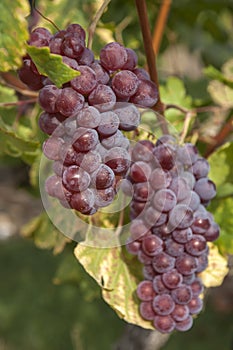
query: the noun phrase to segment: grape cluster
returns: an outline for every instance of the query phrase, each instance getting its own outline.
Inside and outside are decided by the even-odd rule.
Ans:
[[[143,272],[144,280],[137,286],[137,295],[140,300],[140,314],[144,319],[152,321],[155,328],[164,333],[168,333],[174,330],[185,331],[191,328],[193,321],[193,316],[201,311],[203,302],[199,295],[203,292],[203,286],[198,274],[207,268],[208,262],[208,247],[207,243],[217,239],[219,235],[219,227],[214,221],[213,216],[205,209],[209,202],[216,194],[215,184],[208,178],[209,164],[205,159],[199,156],[196,147],[189,143],[179,146],[172,136],[164,135],[154,144],[147,140],[137,142],[132,151],[133,164],[130,169],[128,179],[132,185],[133,198],[130,207],[131,224],[130,229],[130,237],[126,245],[129,253],[136,255],[138,259],[143,265]]]
[[[46,28],[38,27],[30,35],[28,44],[38,47],[48,46],[51,53],[61,55],[64,63],[73,69],[79,71],[80,75],[65,84],[59,89],[46,77],[40,74],[29,55],[23,58],[23,64],[19,72],[19,78],[33,90],[39,90],[39,103],[44,111],[39,117],[39,125],[42,131],[51,136],[46,141],[43,148],[44,154],[54,162],[53,166],[55,174],[46,180],[46,190],[49,195],[58,198],[64,207],[75,209],[83,214],[89,215],[95,213],[98,208],[109,205],[114,198],[117,188],[117,183],[127,171],[130,165],[128,151],[129,141],[121,131],[133,131],[140,124],[140,113],[133,103],[146,107],[152,106],[157,102],[158,96],[157,86],[150,79],[148,74],[144,69],[136,68],[137,62],[137,55],[132,49],[124,47],[116,42],[107,44],[100,52],[100,60],[96,60],[92,51],[85,46],[85,30],[78,24],[70,24],[66,30],[62,30],[52,35]]]

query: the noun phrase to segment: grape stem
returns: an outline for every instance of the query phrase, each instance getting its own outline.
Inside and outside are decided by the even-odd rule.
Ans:
[[[164,105],[160,99],[159,88],[158,76],[156,66],[156,58],[153,49],[152,40],[149,21],[147,11],[146,0],[135,0],[136,5],[140,24],[142,34],[143,38],[144,47],[150,76],[152,81],[157,85],[158,91],[158,100],[156,104],[153,108],[158,113],[156,114],[162,131],[164,134],[168,134],[168,127],[165,119],[163,115],[164,113]]]
[[[210,154],[214,152],[215,149],[222,145],[225,141],[228,135],[230,135],[233,131],[233,115],[227,122],[220,130],[218,134],[214,137],[213,143],[210,144],[205,153],[205,156],[206,158],[211,155]]]
[[[116,237],[120,236],[120,233],[121,235],[124,219],[124,213],[125,207],[126,197],[124,194],[123,201],[123,208],[120,213],[119,215],[118,224],[116,229],[115,234]]]
[[[165,110],[172,109],[176,109],[185,114],[190,113],[188,112],[197,113],[202,113],[215,111],[220,108],[217,106],[204,106],[195,108],[190,110],[175,104],[166,104],[165,106]]]
[[[180,137],[180,144],[183,144],[188,133],[190,123],[192,119],[192,118],[196,116],[196,113],[191,111],[188,111],[185,116],[185,118],[182,131]]]
[[[36,7],[36,0],[33,0],[32,6],[35,11],[43,18],[47,21],[51,23],[59,32],[60,30],[56,24],[50,19],[41,13]]]
[[[14,102],[6,102],[0,103],[0,107],[16,106],[20,106],[25,105],[31,103],[35,103],[37,100],[37,98],[31,98],[33,99],[23,100],[22,100]]]
[[[157,55],[159,51],[160,45],[163,35],[167,20],[169,12],[171,6],[172,0],[163,0],[162,2],[154,29],[153,33],[153,37],[152,41],[153,43],[153,47],[155,55]]]
[[[88,29],[88,40],[87,47],[90,49],[92,49],[93,37],[94,36],[97,24],[111,0],[104,0],[103,3],[96,13]]]

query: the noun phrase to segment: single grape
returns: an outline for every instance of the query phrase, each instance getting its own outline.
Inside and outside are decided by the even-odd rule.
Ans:
[[[81,57],[84,50],[85,44],[83,38],[79,37],[79,35],[75,35],[75,33],[69,32],[67,33],[66,33],[62,41],[61,46],[61,50],[62,54],[71,58],[75,58],[77,59]]]
[[[180,322],[185,320],[189,315],[189,309],[187,305],[185,305],[175,304],[175,307],[171,315],[173,319],[177,322]]]
[[[177,202],[175,193],[172,190],[168,189],[161,189],[156,192],[155,193],[154,197],[152,202],[155,209],[161,212],[168,212],[175,207],[176,203]]]
[[[74,193],[71,197],[70,204],[72,208],[82,213],[82,214],[89,213],[92,208],[94,205],[95,199],[93,191],[90,189],[86,189],[85,191],[78,193]]]
[[[195,280],[196,276],[196,273],[194,273],[187,275],[183,275],[183,283],[188,285],[192,285],[190,284]]]
[[[135,106],[131,104],[126,104],[128,105],[123,104],[120,108],[118,103],[118,108],[113,111],[117,114],[120,121],[119,129],[126,131],[130,131],[135,130],[140,123],[140,114],[139,110]]]
[[[50,40],[52,36],[52,35],[48,29],[41,27],[37,27],[30,33],[30,37],[28,43],[30,45],[38,47],[48,46]]]
[[[169,315],[167,316],[155,316],[153,323],[154,326],[159,332],[164,333],[171,333],[175,328],[176,324],[172,317]]]
[[[214,183],[210,180],[207,178],[206,177],[198,179],[195,185],[194,189],[200,197],[202,201],[206,201],[210,200],[215,197],[216,193],[216,187]]]
[[[197,297],[193,298],[192,298],[190,302],[189,301],[188,306],[190,314],[197,314],[202,310],[203,306],[203,302],[201,298]]]
[[[179,272],[184,275],[189,275],[197,271],[198,262],[196,258],[188,254],[184,253],[184,254],[176,258],[176,267],[178,271]]]
[[[66,56],[62,56],[62,61],[71,68],[76,70],[80,69],[79,68],[78,64],[76,60]]]
[[[57,112],[56,103],[58,97],[61,91],[60,89],[53,85],[47,85],[40,90],[39,94],[39,98],[38,100],[40,105],[46,112],[51,113],[55,113]]]
[[[190,329],[191,329],[191,328],[193,324],[193,318],[189,315],[186,319],[180,322],[176,322],[176,324],[175,329],[179,331],[186,331]]]
[[[197,160],[198,156],[198,152],[197,147],[190,143],[187,143],[182,146],[178,147],[177,152],[177,159],[185,166],[189,166],[195,162]]]
[[[107,149],[110,149],[114,147],[121,147],[127,149],[128,149],[130,143],[128,139],[124,136],[120,130],[117,130],[114,134],[108,137],[104,138],[101,140],[101,144]]]
[[[192,291],[190,286],[184,285],[180,285],[180,286],[176,288],[171,291],[171,295],[175,303],[178,304],[184,305],[189,303],[191,301],[192,297]]]
[[[150,183],[153,189],[156,190],[167,188],[170,184],[172,179],[170,173],[167,171],[165,171],[160,168],[157,168],[153,170],[150,176]]]
[[[163,273],[167,272],[173,268],[174,268],[175,264],[175,258],[170,256],[164,252],[162,252],[153,257],[153,267],[157,273]]]
[[[155,147],[153,151],[154,159],[157,165],[162,167],[163,170],[169,170],[174,166],[175,158],[175,154],[173,149],[168,145],[165,145],[163,144],[156,147]]]
[[[84,154],[83,155],[82,159],[79,165],[80,165],[80,167],[86,171],[90,174],[91,174],[91,177],[93,177],[93,172],[97,170],[97,169],[104,164],[102,164],[102,160],[100,155],[97,151],[93,150]]]
[[[152,197],[153,193],[153,192],[148,182],[143,182],[141,183],[137,183],[133,185],[133,199],[136,201],[143,202],[147,202]]]
[[[149,207],[145,210],[144,215],[144,221],[151,227],[152,227],[159,223],[159,226],[166,222],[167,216],[162,214],[162,213],[158,211],[152,207]]]
[[[156,296],[155,296],[153,300],[153,308],[156,314],[161,316],[165,316],[170,314],[173,312],[175,305],[175,304],[172,298],[169,294],[161,294]]]
[[[199,273],[204,271],[208,266],[208,256],[206,251],[205,253],[204,253],[196,258],[197,260],[197,265],[196,272]]]
[[[152,265],[147,265],[143,266],[143,271],[142,269],[143,275],[145,278],[145,279],[153,281],[154,277],[155,277],[156,273],[153,268]]]
[[[18,75],[21,81],[25,84],[32,90],[39,90],[44,87],[43,86],[42,77],[36,73],[32,70],[32,63],[31,59],[24,59],[21,67],[18,71]]]
[[[135,255],[137,255],[141,247],[141,243],[137,241],[131,241],[129,240],[126,245],[127,250],[130,254]]]
[[[116,113],[112,112],[113,111],[109,111],[107,112],[101,113],[101,119],[99,125],[96,130],[101,137],[106,138],[113,135],[117,132],[119,125],[119,119]]]
[[[58,96],[56,102],[56,107],[59,112],[65,116],[69,117],[74,115],[78,113],[83,107],[84,103],[84,97],[80,94],[71,88],[67,87],[63,88],[61,92]]]
[[[78,92],[83,95],[87,95],[95,88],[97,84],[96,75],[95,73],[90,67],[86,66],[78,66],[78,69],[77,69],[80,73],[81,74],[70,81],[71,87]]]
[[[41,130],[45,133],[49,135],[51,135],[57,128],[57,127],[61,126],[61,122],[57,119],[56,114],[51,114],[46,112],[42,112],[40,116],[38,122],[38,124]]]
[[[111,109],[114,107],[116,100],[116,96],[113,91],[109,86],[101,84],[100,84],[96,86],[96,88],[89,94],[88,99],[88,101],[90,105],[94,105],[97,109],[103,112]]]
[[[149,74],[145,69],[141,68],[135,68],[133,71],[133,73],[139,78],[137,79],[144,80],[150,80],[150,78]]]
[[[81,56],[78,60],[79,65],[83,65],[90,66],[94,61],[94,54],[89,48],[85,47]]]
[[[188,242],[192,237],[193,236],[191,228],[187,228],[182,230],[177,229],[172,232],[172,236],[175,241],[183,244]]]
[[[198,213],[200,212],[195,213],[194,211],[194,220],[191,227],[193,232],[193,233],[198,234],[203,234],[210,228],[211,224],[211,223],[207,215],[207,211],[206,213],[204,212]]]
[[[200,203],[200,198],[196,192],[192,191],[190,191],[185,198],[186,199],[184,199],[180,201],[180,204],[185,204],[191,209],[193,210],[191,211],[194,211],[199,207]]]
[[[160,294],[169,293],[169,290],[165,285],[162,279],[161,275],[156,275],[153,280],[153,288],[156,294]]]
[[[115,70],[120,69],[126,64],[128,56],[126,50],[123,46],[116,42],[113,42],[108,44],[103,48],[101,49],[100,54],[100,62],[103,67],[110,71],[114,71]]]
[[[96,128],[99,124],[101,119],[99,111],[95,108],[91,106],[87,106],[89,107],[85,107],[77,113],[76,119],[77,121],[77,126],[79,126],[87,128]]]
[[[123,70],[115,74],[112,80],[112,88],[115,93],[117,97],[123,98],[133,96],[136,92],[139,85],[139,81],[136,75],[132,72],[128,70]]]
[[[151,173],[151,167],[146,163],[142,161],[138,161],[133,164],[130,169],[130,176],[133,181],[137,183],[139,182],[139,183],[148,181],[149,178]]]
[[[80,39],[81,40],[84,42],[85,42],[86,34],[84,29],[79,24],[73,23],[74,24],[70,24],[67,28],[66,31],[68,32],[75,33]]]
[[[165,252],[170,255],[174,257],[177,257],[183,254],[184,252],[184,245],[176,242],[173,238],[170,238],[166,240],[165,245]]]
[[[143,221],[139,219],[137,219],[133,221],[130,226],[130,232],[132,240],[134,240],[139,239],[139,238],[144,236],[149,230],[148,229],[145,225]]]
[[[60,158],[60,156],[59,151],[63,144],[64,144],[64,140],[63,139],[59,137],[52,136],[46,140],[45,141],[43,144],[43,152],[46,157],[51,160],[59,160]]]
[[[158,90],[157,85],[153,82],[149,80],[139,80],[139,84],[136,93],[130,98],[130,102],[136,104],[140,105],[144,107],[151,107],[155,105],[158,100]]]
[[[167,288],[172,289],[176,288],[181,285],[183,279],[181,274],[175,269],[173,269],[167,272],[162,275],[162,280],[164,284]]]
[[[220,231],[219,225],[214,222],[212,222],[210,226],[206,232],[204,234],[205,239],[210,242],[214,241],[215,240],[219,237]]]
[[[179,176],[178,177],[174,177],[171,182],[169,186],[169,190],[170,189],[175,193],[177,197],[177,201],[181,201],[185,199],[187,196],[189,199],[190,190],[188,185],[185,179]]]
[[[151,321],[154,319],[155,315],[155,313],[152,306],[152,304],[149,300],[148,302],[144,301],[145,302],[141,302],[139,308],[139,312],[142,317],[146,320]]]
[[[134,201],[131,202],[130,207],[138,216],[144,209],[146,204],[145,202],[139,202],[134,200]]]
[[[152,257],[148,255],[141,250],[139,250],[137,257],[140,263],[141,262],[143,265],[148,266],[146,265],[151,265],[152,261]]]
[[[114,199],[115,195],[115,192],[113,187],[109,187],[106,189],[96,190],[94,191],[95,197],[95,205],[98,207],[104,207],[110,205]]]
[[[200,158],[196,160],[194,164],[190,167],[189,171],[191,171],[196,178],[197,179],[204,178],[202,177],[207,177],[207,176],[209,172],[210,168],[209,164],[207,160],[203,158]]]
[[[133,146],[132,151],[132,159],[134,162],[138,161],[149,162],[151,161],[153,157],[153,152],[152,154],[153,148],[154,146],[152,142],[148,140],[143,140],[139,141]]]
[[[111,168],[104,164],[101,164],[96,171],[92,174],[91,178],[92,180],[92,184],[94,187],[95,188],[99,190],[101,189],[105,189],[109,187],[113,186],[115,178],[114,174]]]
[[[98,84],[100,84],[107,85],[110,79],[110,77],[108,73],[99,63],[99,61],[94,61],[90,66],[92,70],[96,73],[96,79]]]
[[[183,229],[187,228],[191,226],[193,222],[193,212],[187,205],[183,204],[178,204],[170,211],[169,216],[169,225],[174,228],[177,229]]]
[[[190,286],[192,290],[192,293],[194,297],[198,297],[202,292],[203,294],[204,288],[204,287],[200,279],[201,278],[196,277],[192,283],[191,282]]]
[[[160,238],[153,235],[147,235],[142,241],[142,248],[145,253],[150,256],[154,256],[159,253],[162,252],[163,248],[163,243],[161,239]]]
[[[104,158],[104,160],[105,164],[109,166],[113,171],[114,173],[118,175],[125,174],[127,171],[130,165],[130,157],[128,153],[124,148],[119,147],[115,147],[109,150],[108,150]]]
[[[72,192],[80,192],[85,191],[88,187],[90,183],[90,178],[89,174],[79,167],[80,166],[73,165],[65,169],[64,173],[62,178],[63,184],[67,189],[68,190]]]
[[[206,244],[206,240],[203,236],[195,234],[185,245],[185,248],[188,253],[195,256],[199,256],[205,252],[206,250],[207,245]]]
[[[74,149],[78,152],[87,152],[94,149],[98,143],[99,142],[98,135],[96,131],[96,130],[84,128],[78,128],[73,137],[73,145]]]
[[[130,70],[131,71],[136,67],[138,60],[137,53],[136,55],[135,51],[130,48],[125,48],[125,50],[127,54],[127,60],[125,64],[123,65],[122,69],[126,70]]]
[[[154,293],[153,285],[151,281],[143,280],[145,281],[141,281],[137,287],[137,288],[136,292],[139,299],[143,301],[152,301],[154,296],[155,296],[155,291]]]

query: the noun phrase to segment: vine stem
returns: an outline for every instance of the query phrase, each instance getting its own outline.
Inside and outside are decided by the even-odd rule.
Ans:
[[[159,87],[158,76],[156,66],[156,58],[153,49],[152,40],[149,21],[148,16],[146,1],[144,0],[135,0],[136,5],[140,24],[142,34],[143,38],[144,47],[150,76],[152,81],[157,85],[158,91],[158,100],[156,104],[153,108],[157,112],[157,118],[159,122],[161,129],[164,134],[168,134],[168,128],[167,123],[163,115],[164,113],[164,105],[160,99]]]
[[[58,31],[60,31],[59,27],[50,19],[44,15],[43,14],[43,13],[38,10],[36,6],[36,0],[33,0],[32,5],[33,9],[43,18],[47,21],[51,23]]]
[[[157,55],[159,51],[160,45],[164,31],[168,16],[172,1],[173,0],[163,0],[162,4],[161,5],[156,23],[154,29],[152,43],[153,41],[153,47],[155,55]]]
[[[214,141],[213,144],[209,145],[205,153],[205,157],[207,158],[214,150],[223,144],[225,139],[229,135],[233,132],[233,116],[232,116],[221,129],[218,134],[214,137]]]
[[[95,15],[88,29],[88,41],[87,46],[90,50],[92,47],[93,40],[93,36],[94,36],[97,24],[111,0],[104,0],[103,3]]]
[[[31,103],[35,103],[37,100],[37,98],[31,98],[31,99],[16,101],[18,102],[6,102],[0,103],[0,107],[16,106],[21,106]]]

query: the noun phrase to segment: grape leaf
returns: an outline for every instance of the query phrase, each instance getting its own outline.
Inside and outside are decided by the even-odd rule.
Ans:
[[[216,244],[219,248],[222,254],[233,254],[233,197],[231,196],[232,197],[228,197],[221,199],[217,199],[213,200],[208,208],[213,214],[216,221],[219,225],[221,229],[220,234],[220,236],[216,242]]]
[[[180,106],[186,108],[190,109],[192,105],[192,99],[191,97],[187,95],[185,87],[183,82],[179,79],[175,77],[171,77],[167,80],[166,85],[164,85],[160,86],[160,88],[161,100],[166,104],[175,104]],[[165,115],[166,113],[166,117],[173,125],[175,127],[180,131],[182,131],[184,114],[179,111],[179,110],[172,108],[167,110],[166,109]]]
[[[58,231],[53,225],[45,211],[40,214],[40,215],[32,219],[26,224],[22,227],[20,232],[22,236],[29,238],[29,237],[33,238],[35,244],[38,248],[45,249],[53,249],[54,254],[58,254],[62,252],[65,246],[70,240],[65,236]]]
[[[217,80],[212,80],[209,84],[207,89],[212,98],[214,102],[225,108],[232,108],[233,106],[233,88],[231,88],[225,84]]]
[[[25,18],[30,12],[29,8],[29,4],[27,0],[1,0],[0,5],[1,20],[0,23],[0,71],[6,72],[10,70],[15,70],[21,66],[22,62],[21,57],[25,55],[26,51],[26,45],[25,43],[28,38],[28,24]]]
[[[209,176],[215,183],[217,187],[217,197],[224,197],[228,196],[233,195],[233,166],[232,168],[233,160],[233,143],[228,142],[221,147],[208,158],[210,166],[210,171]]]
[[[206,76],[214,80],[216,80],[226,85],[231,88],[233,88],[233,82],[232,75],[231,76],[229,73],[230,70],[231,72],[232,73],[231,69],[232,69],[232,59],[231,62],[229,60],[227,66],[226,63],[223,67],[223,73],[212,66],[208,66],[208,67],[204,69],[204,74],[205,72]],[[231,68],[230,67],[231,65]]]
[[[37,155],[38,150],[40,146],[39,142],[25,139],[16,135],[12,129],[12,128],[6,125],[0,117],[0,154],[5,154],[9,155],[13,157],[19,157],[27,163],[30,164],[32,163]]]
[[[218,247],[213,244],[214,243],[209,243],[209,255],[208,260],[209,260],[207,269],[203,272],[200,275],[200,279],[201,278],[204,285],[207,288],[220,286],[225,278],[229,271],[229,269],[227,266],[228,263],[226,258],[221,255],[218,250]]]
[[[38,71],[43,75],[48,76],[51,81],[59,88],[65,83],[80,75],[80,72],[71,68],[67,65],[62,62],[62,56],[55,54],[51,54],[48,47],[38,47],[27,45],[27,51],[30,56],[37,67]]]
[[[141,265],[134,256],[130,261],[122,247],[106,248],[97,248],[85,246],[85,243],[79,243],[75,249],[75,255],[84,268],[97,282],[102,288],[102,295],[104,299],[115,311],[119,317],[130,323],[135,324],[148,329],[154,329],[151,323],[142,319],[139,313],[138,308],[139,304],[135,292],[138,283],[142,280],[142,275],[140,277]]]

